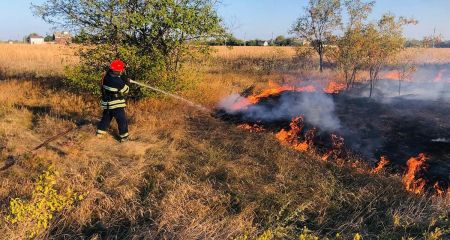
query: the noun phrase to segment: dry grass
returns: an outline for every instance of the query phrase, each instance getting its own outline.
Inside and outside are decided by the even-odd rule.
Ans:
[[[240,46],[232,47],[218,46],[212,48],[216,51],[214,51],[214,56],[226,59],[252,58],[269,57],[273,55],[274,53],[278,53],[283,56],[287,58],[295,56],[296,52],[295,47],[275,47],[269,46],[265,47],[253,46]]]
[[[36,81],[12,79],[0,82],[0,135],[1,163],[9,155],[20,156],[20,162],[6,171],[0,172],[0,202],[3,207],[14,197],[26,199],[30,196],[35,178],[51,164],[60,172],[58,185],[61,189],[69,187],[78,192],[88,192],[86,198],[54,219],[49,230],[40,237],[47,239],[65,239],[70,238],[101,239],[229,239],[246,235],[252,238],[270,228],[278,238],[297,238],[302,228],[306,226],[322,236],[334,236],[337,232],[349,236],[359,231],[367,239],[399,239],[403,236],[419,237],[447,224],[449,203],[442,199],[409,195],[403,189],[399,177],[393,176],[361,174],[351,168],[341,168],[318,161],[314,155],[301,154],[280,146],[271,133],[249,133],[169,99],[153,99],[131,103],[127,110],[130,121],[130,132],[136,141],[120,144],[111,136],[100,140],[94,136],[96,123],[100,112],[96,99],[47,88]],[[212,108],[221,97],[255,83],[263,87],[269,80],[281,82],[294,80],[291,73],[257,74],[233,72],[224,73],[205,72],[195,88],[182,94]],[[57,74],[67,62],[53,60],[44,70],[31,68],[20,62],[28,57],[15,45],[9,59],[12,63],[6,67],[11,72],[21,73],[21,65],[28,71],[43,74]],[[80,129],[54,142],[33,154],[20,155],[48,137],[78,124]],[[3,219],[8,210],[4,207],[0,213],[2,238],[17,239],[22,226],[7,224]],[[57,55],[60,50],[54,46],[26,47],[42,62]],[[9,51],[6,47],[0,62],[5,62]],[[117,131],[114,126],[111,135]]]
[[[450,48],[422,49],[424,48],[412,48],[410,49],[406,49],[404,53],[400,54],[399,58],[401,59],[404,56],[408,56],[412,55],[415,56],[415,64],[419,65],[436,64],[450,64]]]
[[[65,66],[71,64],[76,63],[77,59],[74,55],[75,47],[70,47],[58,45],[40,45],[18,44],[10,45],[12,44],[0,44],[0,78],[28,77],[41,76],[53,76],[62,74]]]

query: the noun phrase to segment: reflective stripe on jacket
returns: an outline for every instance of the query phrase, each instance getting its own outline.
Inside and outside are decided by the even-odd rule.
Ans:
[[[112,72],[107,72],[103,79],[102,88],[102,96],[101,105],[102,109],[110,109],[121,108],[126,107],[125,94],[129,93],[129,87],[121,76],[114,75]]]

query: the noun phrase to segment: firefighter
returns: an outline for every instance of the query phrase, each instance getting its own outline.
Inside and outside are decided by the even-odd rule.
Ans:
[[[97,136],[101,137],[106,134],[111,122],[112,118],[116,119],[119,131],[119,138],[120,142],[128,141],[127,140],[129,136],[125,110],[126,105],[125,96],[129,91],[129,86],[130,84],[128,78],[124,75],[125,63],[120,60],[114,60],[110,65],[109,70],[105,74],[102,81],[101,92],[102,90],[101,106],[103,110],[102,118],[97,129]]]

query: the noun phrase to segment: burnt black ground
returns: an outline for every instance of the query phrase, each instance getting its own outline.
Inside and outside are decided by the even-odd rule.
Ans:
[[[430,185],[438,181],[445,187],[450,181],[450,103],[442,100],[422,100],[416,96],[408,95],[400,97],[372,98],[357,96],[353,94],[329,94],[334,101],[336,114],[342,126],[334,132],[341,136],[345,139],[345,148],[350,152],[359,156],[373,165],[383,154],[393,163],[387,168],[393,172],[403,173],[408,159],[421,153],[425,153],[430,158],[427,162],[429,168],[425,175]],[[281,97],[285,102],[287,98],[292,103],[296,102],[303,96],[313,93],[286,91],[278,95],[271,96],[263,99],[255,105],[234,113],[228,113],[219,109],[217,116],[226,121],[234,123],[257,123],[269,131],[276,132],[283,128],[288,128],[292,113],[281,116],[276,120],[250,119],[245,113],[255,107],[268,109],[277,108]],[[327,150],[331,145],[330,136],[332,132],[322,131],[318,127],[306,124],[302,133],[314,127],[318,129],[314,142],[318,149]],[[298,116],[302,115],[301,110],[293,114]],[[306,121],[308,116],[304,115]]]

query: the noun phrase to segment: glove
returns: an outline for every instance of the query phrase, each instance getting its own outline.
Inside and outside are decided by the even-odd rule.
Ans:
[[[125,83],[126,85],[130,85],[131,84],[130,79],[126,74],[123,74],[121,77],[121,78]]]

